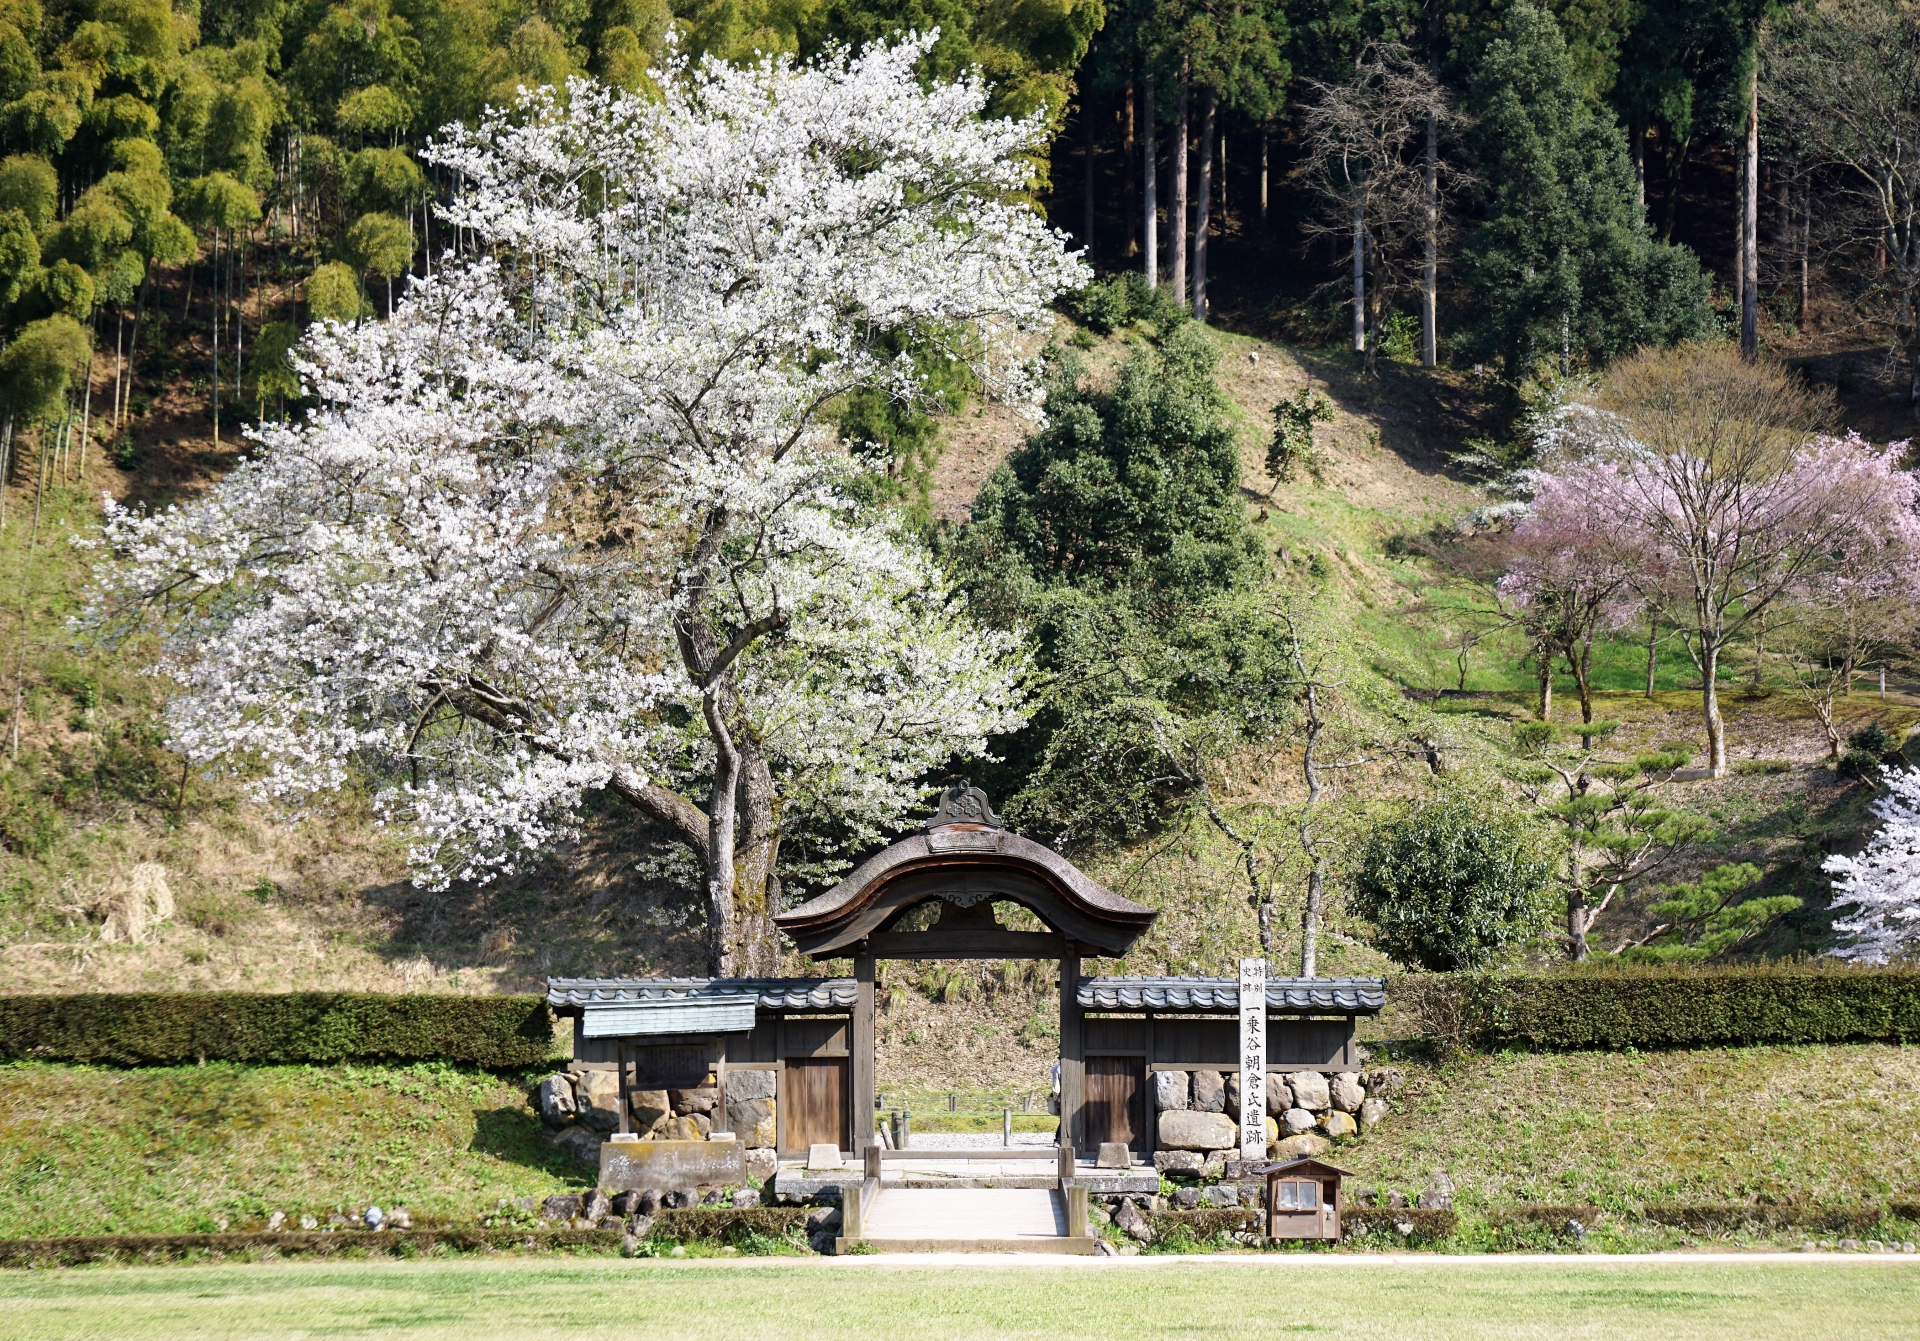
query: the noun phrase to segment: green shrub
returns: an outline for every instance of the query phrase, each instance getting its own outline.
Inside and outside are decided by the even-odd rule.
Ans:
[[[1878,757],[1883,756],[1895,747],[1890,735],[1880,723],[1873,722],[1850,733],[1847,739],[1849,751],[1862,751]]]
[[[133,1065],[161,1065],[203,1060],[272,1063],[435,1060],[503,1068],[540,1063],[555,1055],[552,1018],[543,998],[312,992],[281,994],[217,993],[152,993],[0,996],[0,1058]]]
[[[1920,1040],[1920,969],[1797,965],[1704,968],[1664,965],[1545,975],[1458,975],[1403,979],[1388,988],[1421,1022],[1424,1031],[1441,1042],[1541,1050],[1594,1050]]]
[[[1849,748],[1841,758],[1837,766],[1837,772],[1844,777],[1856,779],[1871,779],[1875,777],[1882,758],[1879,753],[1859,748]]]
[[[1187,319],[1187,311],[1169,289],[1150,287],[1142,274],[1133,271],[1098,279],[1070,299],[1070,313],[1093,331],[1106,335],[1138,323],[1150,324],[1158,336],[1164,337]]]
[[[1549,839],[1531,818],[1511,806],[1455,786],[1374,828],[1362,847],[1353,905],[1376,929],[1374,942],[1397,961],[1439,972],[1478,967],[1539,931],[1556,877],[1556,863]]]

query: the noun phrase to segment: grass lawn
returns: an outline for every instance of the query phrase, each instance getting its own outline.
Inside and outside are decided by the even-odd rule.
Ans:
[[[346,1263],[77,1270],[0,1276],[0,1339],[304,1337],[512,1338],[669,1336],[681,1341],[862,1335],[902,1338],[1335,1335],[1346,1341],[1368,1338],[1719,1338],[1872,1338],[1911,1337],[1920,1308],[1920,1267],[1910,1262],[1723,1262],[1453,1259],[1432,1263],[1111,1264],[1100,1268],[795,1264],[783,1267],[546,1260]]]

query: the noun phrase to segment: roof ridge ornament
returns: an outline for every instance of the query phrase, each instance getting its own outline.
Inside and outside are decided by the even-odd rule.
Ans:
[[[924,826],[929,830],[950,825],[971,824],[1001,829],[1005,826],[993,811],[986,793],[965,779],[942,791],[934,814]]]

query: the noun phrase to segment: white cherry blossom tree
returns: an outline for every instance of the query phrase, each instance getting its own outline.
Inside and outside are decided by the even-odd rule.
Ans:
[[[1871,964],[1911,958],[1920,952],[1920,770],[1881,767],[1885,790],[1873,808],[1882,825],[1858,857],[1831,856],[1822,869],[1835,876],[1832,907],[1843,914],[1832,925],[1842,940],[1833,953],[1842,958]]]
[[[1037,413],[1037,385],[1014,340],[1045,323],[1047,302],[1087,272],[1018,196],[1040,123],[983,120],[986,89],[976,77],[922,88],[913,71],[931,36],[803,64],[672,63],[652,101],[587,82],[522,95],[521,107],[448,132],[433,154],[471,185],[446,218],[479,245],[414,287],[389,324],[315,329],[298,365],[317,406],[302,422],[261,429],[255,452],[202,500],[153,515],[109,506],[94,626],[160,621],[174,742],[195,764],[237,763],[285,804],[369,775],[384,822],[408,825],[421,881],[483,880],[548,847],[596,792],[622,801],[693,852],[705,872],[714,972],[771,968],[781,835],[815,825],[857,844],[892,828],[921,796],[917,778],[1022,722],[1025,663],[1016,640],[975,626],[922,547],[844,488],[857,466],[836,443],[829,412],[847,391],[876,384],[902,399],[922,394],[899,340],[967,359],[985,388]]]

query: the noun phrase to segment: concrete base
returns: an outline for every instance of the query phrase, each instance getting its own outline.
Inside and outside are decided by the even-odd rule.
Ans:
[[[745,1149],[738,1140],[722,1141],[608,1141],[601,1145],[599,1187],[606,1191],[656,1189],[669,1191],[745,1184]]]

